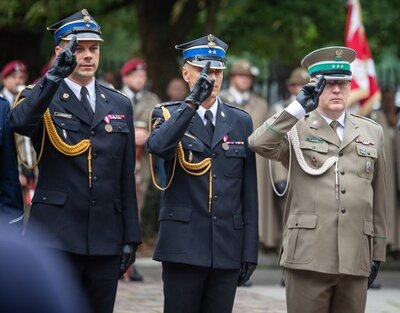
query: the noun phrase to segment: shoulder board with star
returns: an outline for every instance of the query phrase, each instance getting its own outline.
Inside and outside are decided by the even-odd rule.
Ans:
[[[223,102],[224,104],[231,108],[238,110],[247,114],[248,115],[250,114],[242,108],[238,107],[228,103],[224,102]]]
[[[379,124],[373,120],[367,117],[355,114],[356,113],[349,113],[354,117],[359,118],[367,121],[379,126]]]
[[[114,88],[102,83],[99,83],[99,87],[100,86],[108,90],[109,91],[119,94],[123,96],[129,100],[130,101],[127,95],[120,91]]]

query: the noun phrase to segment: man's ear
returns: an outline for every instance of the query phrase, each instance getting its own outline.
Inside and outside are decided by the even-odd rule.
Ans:
[[[186,67],[184,65],[182,68],[182,77],[184,80],[184,81],[188,83],[189,81],[189,73]]]

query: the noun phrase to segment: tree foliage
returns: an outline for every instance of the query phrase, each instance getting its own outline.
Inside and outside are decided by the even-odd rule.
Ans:
[[[296,66],[304,55],[312,50],[323,46],[343,44],[346,15],[346,0],[334,0],[319,2],[311,2],[307,0],[133,0],[84,0],[77,2],[66,0],[9,0],[0,2],[0,41],[9,43],[3,50],[0,60],[2,65],[9,59],[18,57],[28,59],[36,70],[48,60],[53,51],[52,37],[45,30],[48,25],[83,8],[87,8],[101,25],[105,42],[102,48],[102,70],[113,70],[117,72],[123,61],[135,56],[142,56],[147,60],[154,91],[163,96],[167,80],[179,74],[179,52],[174,49],[174,45],[212,32],[229,44],[228,57],[247,55],[264,64],[268,61],[290,67]],[[399,18],[400,10],[400,2],[396,0],[361,0],[365,28],[376,63],[380,62],[388,49],[396,55],[400,52],[397,36],[400,30]],[[31,45],[29,49],[25,49],[27,44]]]

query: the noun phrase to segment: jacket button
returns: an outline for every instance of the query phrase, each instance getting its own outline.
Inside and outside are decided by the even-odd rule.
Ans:
[[[216,153],[213,153],[212,156],[213,159],[217,158],[216,157]]]
[[[345,208],[341,208],[341,212],[342,214],[346,213],[346,209]]]
[[[214,195],[214,200],[217,200],[218,199],[218,195]]]
[[[344,169],[343,171],[342,169],[340,172],[341,175],[344,175],[345,173]]]
[[[93,181],[97,181],[97,176],[93,176],[92,179]]]
[[[173,218],[171,217],[173,217],[173,213],[171,211],[169,214],[169,217]]]
[[[92,129],[92,131],[90,131],[90,133],[93,137],[95,133]]]
[[[345,194],[346,192],[345,188],[344,190],[343,188],[341,191],[342,194]]]
[[[339,154],[339,156],[343,156],[343,151],[340,151]]]
[[[44,201],[48,200],[47,199],[47,197],[43,196],[42,199]]]
[[[92,200],[91,203],[92,206],[95,206],[96,205],[96,201],[94,200]]]
[[[95,152],[93,152],[92,155],[93,158],[96,158],[97,157],[97,153]]]
[[[213,174],[213,178],[214,180],[217,179],[217,175],[215,174]]]
[[[213,220],[216,221],[219,219],[215,216],[213,216]]]

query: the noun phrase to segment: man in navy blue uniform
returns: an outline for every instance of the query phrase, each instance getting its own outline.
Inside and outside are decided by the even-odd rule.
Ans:
[[[38,182],[32,202],[32,209],[26,232],[28,236],[37,228],[41,229],[40,245],[56,250],[68,257],[74,266],[78,279],[86,290],[94,312],[112,313],[114,305],[118,280],[135,258],[136,247],[140,242],[134,174],[135,150],[132,107],[129,99],[121,94],[98,83],[95,78],[100,56],[100,26],[84,9],[47,28],[54,34],[56,59],[42,79],[33,87],[26,88],[12,112],[10,122],[17,132],[31,138],[40,159]]]
[[[152,131],[147,143],[147,148],[150,153],[164,160],[165,169],[167,173],[167,188],[164,193],[159,215],[160,228],[153,259],[162,262],[162,275],[164,286],[164,313],[227,313],[232,311],[236,289],[249,279],[257,264],[258,244],[258,218],[255,155],[249,150],[247,139],[253,128],[251,117],[245,112],[218,99],[223,77],[223,70],[226,66],[226,56],[227,44],[211,34],[175,47],[183,51],[183,60],[182,75],[190,89],[189,95],[184,102],[173,102],[157,105],[152,114]]]
[[[18,175],[18,166],[13,132],[9,125],[7,115],[10,110],[10,106],[7,100],[0,95],[0,228],[4,228],[4,225],[12,225],[14,229],[19,232],[22,231],[23,209],[23,203],[21,190]]]

